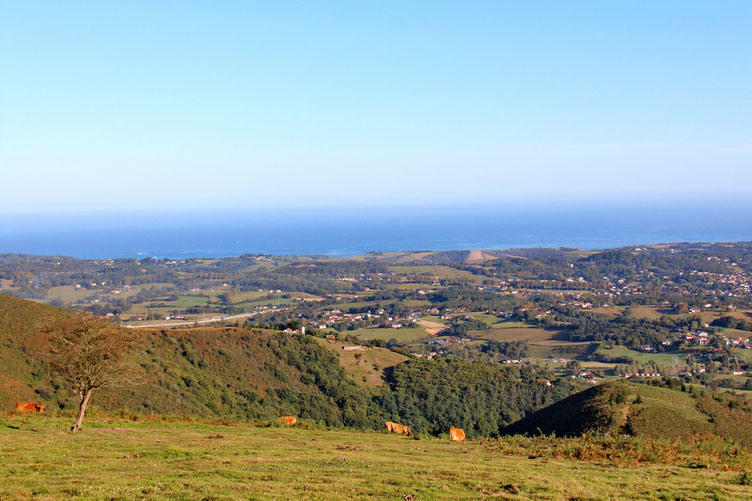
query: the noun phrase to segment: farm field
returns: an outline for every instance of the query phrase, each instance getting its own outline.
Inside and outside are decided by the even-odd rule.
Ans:
[[[739,465],[726,470],[720,467],[692,468],[686,457],[669,465],[658,462],[622,463],[599,456],[591,460],[568,459],[579,450],[587,451],[587,444],[578,445],[580,439],[525,439],[517,438],[454,443],[445,438],[421,437],[420,441],[381,432],[361,432],[338,429],[323,429],[304,423],[299,428],[257,427],[246,424],[225,426],[192,422],[152,422],[103,417],[90,417],[82,431],[74,435],[65,430],[71,419],[47,416],[7,416],[0,419],[0,499],[9,500],[33,498],[42,500],[75,497],[94,499],[348,499],[355,497],[387,499],[474,499],[495,497],[511,499],[748,499],[752,488],[743,484]]]
[[[446,324],[438,317],[424,317],[416,321],[428,334],[434,335],[446,328]]]
[[[397,329],[391,328],[362,328],[344,332],[348,334],[354,335],[364,341],[378,339],[386,341],[394,339],[402,343],[407,343],[430,336],[424,328],[401,328]]]
[[[273,297],[266,297],[252,301],[248,301],[237,303],[233,303],[232,306],[237,308],[252,309],[258,306],[263,306],[267,305],[272,306],[283,306],[292,304],[297,302],[296,300],[291,298]]]
[[[704,310],[698,313],[684,313],[680,314],[674,313],[670,310],[660,306],[635,306],[631,308],[632,315],[636,318],[640,318],[650,320],[656,320],[663,316],[674,319],[685,318],[692,316],[699,316],[703,322],[709,323],[723,315],[728,315],[743,319],[749,319],[745,311],[726,312],[722,312],[714,310]],[[593,308],[588,311],[599,313],[613,317],[623,314],[627,307],[622,306]]]
[[[338,303],[335,307],[341,311],[345,311],[352,308],[363,308],[375,306],[373,302],[363,301],[358,302]],[[395,301],[385,301],[381,302],[376,302],[383,306],[389,304],[393,304]]]
[[[74,286],[70,285],[63,286],[51,287],[47,293],[47,299],[51,301],[54,300],[60,301],[66,304],[74,304],[87,299],[95,295],[100,291],[96,290],[82,289],[84,288],[78,289]]]
[[[128,289],[123,289],[111,286],[93,289],[79,288],[71,285],[52,287],[47,290],[46,301],[60,301],[65,304],[72,305],[86,300],[96,295],[111,299],[116,298],[122,299],[134,296],[143,289],[166,289],[176,287],[172,284],[166,283],[152,283],[147,285],[134,286]],[[116,289],[122,291],[118,294],[114,294],[110,292]]]
[[[614,306],[610,307],[604,307],[592,308],[588,310],[595,313],[599,313],[610,317],[614,317],[622,314],[626,307]]]
[[[652,361],[659,365],[670,366],[674,358],[678,359],[679,363],[683,364],[687,356],[691,352],[682,352],[652,353],[636,351],[623,346],[617,345],[610,349],[602,347],[598,348],[598,352],[611,357],[629,357],[639,363],[643,364]]]
[[[734,350],[733,348],[733,353],[740,357],[742,359],[747,361],[748,362],[752,363],[752,350],[743,349],[735,348]]]
[[[176,302],[176,306],[180,308],[187,308],[195,306],[204,306],[209,305],[208,298],[204,296],[192,295],[181,295]]]
[[[504,328],[505,325],[503,320],[496,316],[485,313],[472,312],[471,316],[483,322],[487,325],[493,327]],[[509,321],[505,323],[510,323]]]
[[[593,343],[588,341],[582,342],[569,342],[566,332],[527,326],[521,322],[503,322],[488,330],[470,331],[472,338],[505,342],[526,341],[528,345],[525,360],[545,366],[551,358],[563,358],[572,359],[587,350]],[[609,364],[607,368],[612,368]]]
[[[527,341],[531,344],[543,345],[546,346],[582,344],[583,343],[572,343],[567,340],[563,332],[550,330],[534,327],[514,327],[494,328],[487,330],[472,331],[471,336],[498,341]]]
[[[439,290],[443,287],[433,286],[427,286],[426,284],[418,283],[404,282],[406,283],[390,283],[383,286],[384,289],[391,290],[412,291],[421,290],[428,292],[428,290]]]
[[[733,311],[725,313],[723,314],[728,315],[739,319],[746,320],[752,320],[752,310],[735,310],[737,311]]]
[[[387,269],[396,273],[405,274],[410,273],[420,275],[426,274],[432,276],[455,280],[461,279],[476,282],[482,281],[485,277],[466,271],[442,265],[430,266],[432,265],[413,265],[409,266],[391,266]]]

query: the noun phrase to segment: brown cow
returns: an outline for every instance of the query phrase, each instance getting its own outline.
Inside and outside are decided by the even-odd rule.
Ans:
[[[413,435],[409,427],[405,425],[400,424],[391,422],[386,422],[385,425],[386,430],[391,433],[403,434],[409,436]]]
[[[464,430],[453,426],[449,426],[449,435],[451,440],[459,442],[464,441],[466,436]]]
[[[47,405],[36,403],[32,403],[16,402],[16,412],[26,412],[30,413],[41,412]]]
[[[283,417],[278,417],[277,420],[282,422],[287,426],[291,426],[296,424],[297,422],[297,418],[293,416],[287,416]]]

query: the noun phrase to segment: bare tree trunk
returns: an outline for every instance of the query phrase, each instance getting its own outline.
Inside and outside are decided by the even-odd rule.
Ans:
[[[80,402],[78,416],[76,421],[74,425],[71,429],[71,432],[75,432],[79,430],[83,421],[86,408],[93,389],[89,389],[84,393],[80,394]]]

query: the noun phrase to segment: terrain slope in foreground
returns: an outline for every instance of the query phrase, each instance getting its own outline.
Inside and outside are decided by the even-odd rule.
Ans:
[[[137,422],[93,416],[84,430],[74,435],[65,431],[71,419],[48,416],[16,416],[9,414],[0,418],[0,499],[56,499],[71,497],[100,499],[349,499],[361,496],[379,499],[475,499],[493,497],[515,499],[750,499],[752,487],[742,485],[749,458],[734,457],[731,467],[709,463],[699,470],[680,457],[667,464],[638,462],[619,464],[612,459],[584,460],[544,452],[556,446],[550,438],[453,442],[439,438],[412,439],[376,432],[291,428],[264,428],[247,425],[221,426],[184,422]],[[559,453],[569,450],[587,451],[590,446],[579,439],[560,439]],[[710,459],[697,456],[698,463]]]

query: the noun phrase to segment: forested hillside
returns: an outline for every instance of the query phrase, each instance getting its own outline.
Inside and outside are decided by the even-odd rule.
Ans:
[[[411,359],[386,372],[386,384],[379,387],[357,384],[339,363],[337,356],[311,336],[229,327],[199,329],[130,331],[138,340],[139,348],[132,361],[140,368],[138,379],[122,387],[105,389],[95,394],[92,403],[108,410],[126,409],[132,412],[242,419],[269,419],[281,415],[294,415],[331,425],[381,429],[385,420],[406,422],[417,432],[443,433],[450,424],[465,427],[470,436],[496,435],[502,427],[537,409],[570,395],[581,387],[567,378],[549,385],[531,368],[515,368],[461,361]],[[38,328],[51,317],[72,314],[66,310],[0,295],[0,359],[6,368],[1,374],[0,405],[10,409],[15,401],[39,401],[47,404],[49,410],[74,408],[75,403],[70,393],[45,362],[45,342]]]

